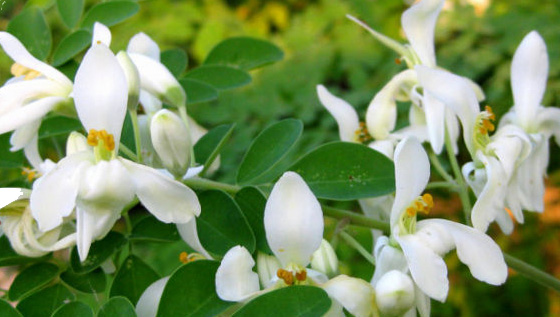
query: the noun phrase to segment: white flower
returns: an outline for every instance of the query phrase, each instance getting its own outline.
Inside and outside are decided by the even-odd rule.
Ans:
[[[31,196],[31,206],[33,215],[42,231],[48,231],[60,225],[65,217],[69,216],[75,209],[78,252],[82,261],[86,258],[92,241],[106,235],[120,215],[123,208],[137,196],[141,203],[162,222],[186,223],[195,215],[200,214],[200,205],[194,192],[184,185],[171,179],[151,168],[127,160],[117,156],[121,131],[127,107],[127,96],[128,90],[125,76],[115,56],[102,42],[94,46],[88,50],[76,75],[74,90],[74,98],[79,118],[89,134],[87,139],[90,149],[71,154],[60,161],[55,168],[36,181]]]

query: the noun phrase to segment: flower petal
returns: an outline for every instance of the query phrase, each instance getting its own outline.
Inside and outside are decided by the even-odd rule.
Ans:
[[[432,148],[436,154],[440,154],[443,148],[445,135],[446,109],[444,104],[428,92],[425,92],[423,100],[423,107],[425,112],[426,118],[426,124],[428,131],[430,142]]]
[[[38,131],[42,121],[39,119],[23,125],[16,129],[13,133],[10,138],[10,142],[11,146],[10,151],[14,152],[25,148],[26,150],[25,154],[27,159],[36,170],[38,166],[42,161],[39,155],[38,148],[37,140],[38,136]]]
[[[101,44],[103,44],[108,47],[110,46],[112,36],[110,31],[108,27],[101,23],[95,21],[93,29],[92,44],[92,45]]]
[[[356,133],[360,128],[358,115],[355,109],[348,103],[342,99],[339,98],[330,93],[323,85],[317,85],[317,93],[321,103],[335,119],[338,125],[340,140],[348,142],[356,142]]]
[[[542,100],[546,86],[548,71],[548,57],[546,45],[544,41],[537,31],[532,31],[524,37],[513,57],[511,68],[511,81],[515,111],[522,127],[526,130],[533,124],[537,114],[537,110]]]
[[[169,276],[157,280],[153,283],[143,292],[138,301],[135,308],[138,317],[155,317],[157,313],[158,308],[165,286],[169,279]]]
[[[17,200],[23,195],[23,192],[21,188],[0,188],[0,209]]]
[[[372,315],[374,311],[374,306],[375,296],[373,288],[370,284],[363,280],[345,275],[339,275],[330,280],[322,286],[329,296],[341,304],[349,312],[355,316],[362,317],[367,317]]]
[[[417,285],[415,285],[415,299],[416,309],[418,313],[421,317],[428,317],[430,316],[431,306],[431,302],[429,297],[421,291]],[[416,317],[416,314],[412,315]]]
[[[180,235],[183,240],[193,249],[208,259],[212,259],[212,256],[205,250],[200,241],[198,237],[196,225],[196,218],[192,217],[189,221],[185,223],[177,224],[177,228]]]
[[[237,246],[230,249],[225,255],[216,273],[216,292],[221,300],[232,301],[242,301],[256,294],[259,290],[259,283],[258,274],[252,271],[255,263],[249,252],[243,246]]]
[[[160,173],[155,169],[120,158],[119,159],[127,169],[136,187],[136,193],[141,203],[157,218],[161,221],[167,223],[186,223],[194,216],[198,216],[201,210],[201,206],[195,193],[185,185],[170,178]]]
[[[320,204],[301,176],[293,172],[285,172],[274,186],[266,204],[264,215],[264,222],[267,241],[273,253],[277,256],[284,266],[290,263],[294,263],[305,267],[310,262],[312,254],[319,248],[323,237],[323,215]]]
[[[404,31],[414,51],[418,56],[423,64],[432,67],[436,67],[436,59],[434,45],[434,32],[437,19],[444,3],[444,0],[423,0],[408,8],[403,14],[401,18],[401,23]]]
[[[38,99],[49,96],[58,96],[65,97],[71,91],[53,80],[37,78],[38,79],[17,81],[0,87],[0,115],[3,115]]]
[[[0,116],[0,134],[15,130],[25,125],[33,122],[45,116],[49,112],[58,104],[65,101],[67,98],[52,96],[54,97],[48,97],[42,98],[27,105],[13,110]]]
[[[104,44],[91,46],[84,57],[75,77],[74,94],[75,105],[80,119],[87,131],[92,129],[99,130],[105,130],[114,137],[115,145],[119,144],[123,124],[127,108],[128,85],[123,71],[115,56]]]
[[[134,53],[144,55],[153,59],[159,62],[160,60],[160,50],[158,44],[149,37],[149,36],[142,32],[140,32],[133,36],[130,40],[127,49],[127,53]]]
[[[374,275],[370,283],[375,287],[380,279],[388,272],[392,270],[398,270],[404,273],[408,272],[408,265],[402,251],[390,245],[389,244],[389,239],[385,236],[381,236],[383,237],[378,238],[375,246],[375,254],[376,264]]]
[[[80,261],[86,260],[92,242],[103,238],[111,229],[115,223],[120,217],[120,210],[106,210],[98,208],[94,209],[86,209],[78,203],[76,210],[76,243]]]

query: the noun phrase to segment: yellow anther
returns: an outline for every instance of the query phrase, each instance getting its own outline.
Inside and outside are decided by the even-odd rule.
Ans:
[[[24,167],[22,170],[21,175],[26,176],[28,182],[32,182],[36,177],[37,179],[39,175],[38,175],[37,171],[33,170],[34,169],[26,168]]]
[[[416,210],[412,207],[408,207],[406,210],[407,215],[410,217],[414,217],[416,214]]]
[[[495,130],[495,126],[494,125],[490,120],[483,120],[482,123],[485,130],[486,128],[486,130],[491,132]]]
[[[395,58],[395,63],[398,65],[400,65],[402,62],[400,58]]]
[[[11,72],[14,77],[16,77],[25,76],[23,80],[30,80],[35,78],[41,75],[41,73],[32,69],[26,67],[18,63],[14,63],[11,67]]]
[[[306,270],[302,270],[302,271],[296,273],[296,275],[295,275],[297,280],[302,282],[306,280],[307,279],[307,275]]]
[[[488,114],[488,118],[491,120],[495,120],[495,114],[493,112],[492,108],[490,106],[486,105],[485,108],[485,110]]]
[[[285,283],[287,286],[293,285],[294,281],[294,277],[292,273],[292,272],[282,269],[278,269],[277,274],[278,278],[282,279]]]
[[[198,260],[204,259],[206,258],[202,255],[198,253],[194,253],[188,254],[189,253],[182,251],[179,255],[179,260],[184,264],[185,264]]]
[[[89,133],[88,134],[87,141],[88,145],[95,147],[95,146],[99,145],[99,141],[102,141],[103,143],[104,148],[108,151],[113,151],[115,147],[115,144],[113,135],[108,133],[107,132],[106,130],[102,130],[98,131],[94,129],[90,129]]]
[[[430,194],[427,193],[422,196],[423,201],[427,204],[428,208],[432,209],[434,205],[433,198]]]
[[[179,260],[184,264],[186,264],[190,262],[187,252],[181,252],[179,255]]]
[[[364,143],[368,142],[373,140],[373,138],[369,133],[367,129],[367,127],[364,122],[360,122],[359,127],[360,128],[355,131],[355,139],[357,142]]]
[[[99,40],[98,39],[96,43],[98,44],[100,44],[103,43]]]

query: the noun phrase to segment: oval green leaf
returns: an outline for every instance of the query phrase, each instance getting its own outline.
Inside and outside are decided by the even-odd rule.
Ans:
[[[66,303],[75,299],[75,296],[64,286],[60,284],[56,284],[31,295],[20,301],[16,307],[25,317],[38,317],[49,316],[61,306]]]
[[[289,169],[301,175],[317,197],[336,200],[350,200],[375,197],[391,193],[395,190],[394,165],[392,161],[382,154],[366,146],[360,144],[341,142],[333,142],[319,147],[304,156]]]
[[[245,185],[255,185],[259,183],[255,181],[262,175],[273,170],[277,165],[293,147],[302,134],[303,129],[303,125],[300,120],[292,119],[286,119],[272,125],[267,128],[259,134],[250,146],[241,163],[237,175],[237,183]]]
[[[239,206],[249,223],[255,236],[257,249],[262,252],[269,254],[273,254],[267,242],[264,224],[264,211],[267,199],[261,191],[255,187],[245,187],[235,194],[235,200]]]
[[[119,296],[126,297],[134,306],[142,294],[147,287],[160,278],[160,276],[149,266],[139,258],[133,255],[131,255],[125,259],[118,271],[113,281],[110,292],[110,297]]]
[[[79,274],[75,273],[70,268],[61,274],[60,278],[64,282],[71,287],[82,292],[95,294],[104,292],[106,285],[106,276],[101,268],[96,269],[88,273],[83,274]]]
[[[215,285],[215,275],[219,266],[219,262],[206,260],[199,260],[190,263],[179,268],[171,275],[164,289],[160,302],[157,315],[158,317],[211,316],[216,316],[235,303],[222,301],[216,294]]]
[[[69,133],[73,131],[80,131],[82,128],[82,124],[78,119],[61,116],[52,116],[43,120],[43,121],[39,130],[39,139],[42,139],[60,135]]]
[[[246,72],[242,70],[226,66],[216,65],[204,65],[188,71],[184,78],[197,80],[208,84],[220,90],[230,89],[240,87],[249,84],[251,81],[251,76]]]
[[[0,168],[13,168],[22,167],[24,159],[23,151],[11,152],[9,149],[11,148],[10,141],[9,141],[12,133],[5,133],[0,135]],[[1,263],[3,253],[0,247],[0,261]],[[8,249],[11,250],[11,247]],[[1,247],[1,241],[0,244]]]
[[[37,262],[49,258],[50,254],[45,255],[44,257],[38,258],[33,258],[22,256],[16,253],[12,248],[10,244],[9,240],[5,235],[0,238],[0,266],[7,266],[32,262]]]
[[[189,105],[214,100],[218,98],[219,92],[217,89],[212,86],[201,81],[196,80],[192,79],[183,78],[179,80],[179,82],[185,91],[187,95],[187,102]]]
[[[309,286],[292,286],[276,290],[257,297],[249,302],[232,316],[236,317],[255,316],[260,315],[264,312],[273,313],[277,317],[305,317],[321,316],[329,310],[331,305],[331,301],[326,292],[320,288]]]
[[[19,312],[6,301],[2,299],[0,299],[0,316],[7,317],[22,317],[21,313]]]
[[[184,50],[178,49],[173,49],[167,50],[162,52],[160,57],[161,59],[161,63],[166,66],[171,73],[176,77],[178,77],[185,71],[188,64],[188,60],[187,55]]]
[[[59,269],[58,266],[52,263],[45,262],[35,264],[25,269],[17,275],[10,287],[9,294],[8,294],[11,301],[16,301],[39,289],[55,278],[58,274]]]
[[[55,311],[51,317],[77,317],[75,316],[84,317],[93,317],[94,315],[93,310],[86,304],[82,302],[76,301],[75,302],[71,302],[62,306]]]
[[[10,21],[7,28],[7,31],[17,37],[32,55],[41,60],[45,60],[50,52],[52,44],[52,38],[50,30],[41,9],[34,7],[28,7]]]
[[[108,27],[115,25],[123,21],[137,13],[139,9],[139,5],[137,3],[130,1],[111,1],[100,3],[92,7],[86,14],[81,24],[81,26],[90,30],[92,29],[95,22],[98,22],[102,23]]]
[[[70,258],[70,263],[74,272],[78,274],[82,274],[90,272],[101,265],[102,263],[126,244],[127,240],[122,234],[112,231],[107,234],[107,236],[101,240],[94,242],[91,246],[88,256],[84,262],[80,262],[76,247],[73,247]]]
[[[214,47],[207,57],[204,62],[205,65],[217,64],[222,65],[236,67],[246,71],[279,61],[283,58],[283,52],[276,46],[270,42],[258,39],[246,37],[237,37],[224,40]]]
[[[225,125],[221,125],[211,130],[203,136],[197,142],[194,147],[195,156],[198,163],[204,165],[204,169],[201,173],[203,174],[212,164],[231,135],[233,131],[235,124],[229,124]]]
[[[133,229],[129,239],[134,240],[143,240],[159,242],[173,242],[179,240],[180,238],[177,228],[175,224],[167,224],[162,222],[158,220],[152,216],[147,216],[136,224]]]
[[[197,195],[202,208],[201,215],[196,219],[197,231],[201,243],[208,252],[222,256],[231,248],[238,245],[244,246],[251,254],[255,249],[255,237],[246,219],[233,199],[227,193],[217,190],[209,190]]]
[[[126,297],[116,296],[118,297],[113,297],[102,306],[99,311],[97,317],[133,317],[137,316],[133,305]]]
[[[91,44],[92,36],[90,32],[86,30],[79,30],[75,32],[70,34],[69,34],[63,38],[53,54],[53,66],[57,67],[65,63],[71,59]]]
[[[70,29],[74,28],[77,24],[83,12],[84,6],[84,0],[57,0],[57,8],[61,18],[64,24]]]

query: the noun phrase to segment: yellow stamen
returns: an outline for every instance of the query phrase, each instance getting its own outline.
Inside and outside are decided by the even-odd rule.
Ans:
[[[102,130],[98,131],[94,129],[90,129],[87,139],[88,146],[89,145],[94,147],[98,145],[99,145],[99,141],[102,141],[104,146],[107,151],[113,151],[115,147],[115,144],[113,135],[108,133],[107,132],[106,130]]]
[[[206,258],[202,255],[198,253],[194,253],[188,254],[189,253],[182,251],[179,255],[179,260],[184,264],[185,264],[198,260],[204,259]]]
[[[32,69],[26,67],[18,63],[14,63],[11,67],[11,72],[14,77],[16,77],[25,76],[23,80],[30,80],[35,78],[41,75],[41,73]]]
[[[296,273],[296,275],[295,275],[297,280],[300,281],[305,281],[307,278],[307,274],[305,270],[303,270],[301,271]]]
[[[24,167],[22,170],[21,175],[26,176],[27,180],[31,183],[36,177],[37,179],[39,175],[38,175],[37,171],[33,170],[34,169],[26,168]]]
[[[184,252],[184,251],[179,254],[179,258],[180,262],[183,262],[181,263],[186,264],[190,262],[190,260],[189,260],[187,252]]]
[[[283,279],[287,286],[293,285],[294,281],[294,277],[292,273],[292,272],[282,269],[278,269],[277,274],[278,278]]]
[[[373,138],[369,133],[367,129],[367,127],[364,122],[360,122],[359,125],[359,129],[355,131],[355,139],[357,142],[364,143],[368,142],[373,140]]]
[[[402,63],[400,58],[395,58],[395,62],[398,66],[399,65]]]

